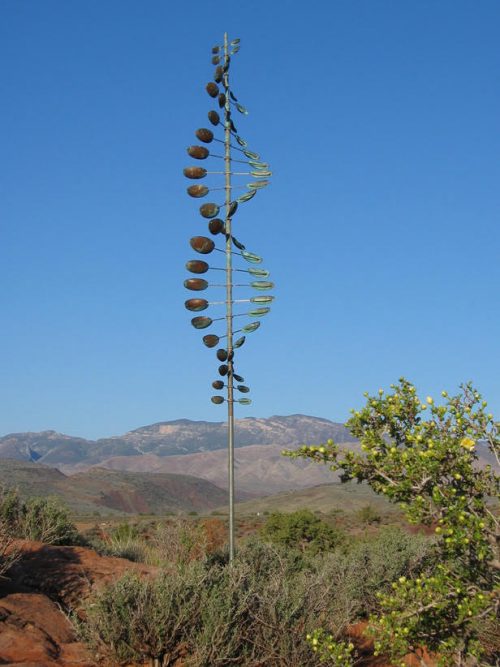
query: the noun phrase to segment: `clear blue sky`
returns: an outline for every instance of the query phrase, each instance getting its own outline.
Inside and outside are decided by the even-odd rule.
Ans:
[[[238,409],[238,417],[304,413],[342,421],[363,402],[362,391],[386,387],[402,375],[414,381],[424,396],[472,379],[498,414],[500,410],[499,299],[500,130],[500,3],[496,0],[412,0],[221,3],[113,0],[4,0],[0,5],[0,211],[1,223],[0,432],[52,429],[88,437],[112,435],[156,421],[182,418],[224,420],[225,408],[210,404],[210,383],[216,376],[214,353],[203,347],[184,307],[184,262],[192,257],[187,238],[205,229],[194,200],[187,198],[182,170],[190,162],[184,151],[212,105],[203,88],[211,76],[210,48],[226,31],[243,41],[231,69],[235,89],[251,113],[238,124],[241,133],[273,165],[274,183],[241,210],[239,236],[264,257],[277,286],[274,309],[242,350],[238,368],[252,388],[253,406]]]

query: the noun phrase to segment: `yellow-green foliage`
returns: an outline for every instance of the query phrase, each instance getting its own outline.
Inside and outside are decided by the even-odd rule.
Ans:
[[[481,470],[477,465],[477,449],[488,446],[498,460],[500,449],[498,427],[479,393],[469,384],[462,386],[461,394],[451,397],[442,392],[443,403],[439,404],[431,397],[421,400],[412,384],[402,378],[387,396],[382,389],[374,396],[367,395],[366,407],[354,412],[347,426],[361,443],[362,453],[344,451],[331,441],[319,446],[304,446],[289,455],[309,458],[341,471],[343,481],[354,480],[367,482],[373,489],[401,507],[410,523],[422,523],[433,527],[435,535],[434,557],[437,564],[431,571],[410,577],[402,575],[392,583],[392,590],[379,593],[379,608],[370,618],[370,632],[375,639],[375,653],[388,653],[398,663],[405,654],[423,645],[437,652],[442,665],[456,665],[479,659],[483,651],[479,637],[485,624],[494,623],[499,611],[500,562],[500,520],[487,499],[500,497],[500,477],[488,466]],[[330,655],[333,664],[340,664],[335,656],[338,646],[318,634],[316,646],[323,656]]]

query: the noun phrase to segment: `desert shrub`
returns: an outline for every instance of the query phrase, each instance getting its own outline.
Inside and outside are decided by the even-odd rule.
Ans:
[[[50,544],[74,544],[79,542],[78,532],[71,520],[69,509],[56,497],[49,497],[43,498],[37,497],[22,501],[17,490],[2,488],[0,492],[0,520],[6,532],[13,538],[26,539],[40,541]]]
[[[21,525],[22,538],[40,541],[50,544],[58,545],[79,543],[78,532],[71,520],[69,510],[56,497],[34,498],[25,501]]]
[[[105,657],[112,660],[112,664],[150,660],[165,666],[172,664],[178,657],[193,627],[198,622],[200,596],[207,573],[199,563],[192,563],[181,570],[177,570],[174,575],[166,572],[155,578],[141,578],[131,572],[97,593],[83,608],[85,621],[77,621],[79,634],[94,650],[99,657]]]
[[[19,549],[17,549],[14,543],[14,539],[11,534],[8,527],[0,517],[0,579],[4,578],[6,574],[12,566],[18,559],[20,554]]]
[[[183,519],[158,523],[151,536],[150,543],[155,552],[155,564],[168,567],[175,563],[180,565],[205,558],[207,554],[207,535],[202,523]]]
[[[481,640],[486,627],[498,628],[500,576],[500,517],[487,500],[500,497],[500,477],[490,466],[478,467],[478,450],[485,444],[500,463],[499,426],[486,411],[487,404],[470,383],[462,386],[460,394],[451,397],[443,391],[444,404],[438,405],[431,396],[422,402],[411,383],[402,378],[387,396],[381,389],[376,396],[367,396],[366,407],[354,412],[347,426],[361,443],[361,453],[341,449],[330,440],[324,445],[303,448],[290,455],[305,457],[328,464],[332,470],[341,470],[341,481],[366,481],[374,490],[400,506],[411,523],[423,523],[435,528],[434,552],[435,566],[433,572],[398,576],[393,582],[391,591],[380,592],[378,608],[370,620],[370,632],[375,639],[375,655],[383,651],[399,662],[405,654],[423,646],[438,653],[440,665],[478,665],[488,649]],[[313,648],[335,664],[335,643],[315,635]]]
[[[227,541],[227,528],[225,524],[222,520],[215,518],[206,518],[201,523],[204,533],[206,555],[208,556],[224,549]]]
[[[357,517],[362,523],[367,524],[380,523],[382,518],[381,514],[371,505],[367,504],[360,509],[357,513]]]
[[[331,568],[322,566],[322,558],[313,559],[301,551],[252,539],[238,551],[233,566],[222,566],[211,568],[210,581],[202,593],[199,625],[191,641],[193,651],[185,663],[191,667],[208,667],[214,665],[265,665],[271,667],[302,667],[318,665],[319,661],[308,649],[306,634],[318,623],[325,623],[332,635],[338,638],[352,619],[347,601],[340,601],[336,580],[331,575]]]
[[[395,529],[386,529],[370,540],[359,540],[330,552],[313,556],[306,550],[264,542],[255,537],[242,544],[232,566],[228,566],[227,553],[215,552],[201,560],[185,560],[185,553],[158,578],[145,580],[129,575],[109,586],[87,602],[83,616],[87,619],[81,630],[82,636],[100,653],[116,663],[150,659],[168,665],[181,655],[186,667],[206,667],[230,665],[264,665],[271,667],[311,667],[319,665],[319,658],[310,651],[306,637],[320,625],[335,639],[341,639],[348,625],[359,618],[366,618],[375,604],[375,590],[390,590],[393,577],[408,576],[426,564],[426,540],[419,536],[411,536]]]
[[[24,504],[19,495],[18,490],[2,486],[0,488],[0,521],[5,531],[13,537],[19,537],[24,509]]]
[[[349,547],[343,550],[338,550],[331,555],[327,554],[323,565],[325,578],[333,579],[337,588],[338,599],[349,605],[349,612],[352,618],[366,618],[379,607],[379,594],[392,591],[392,583],[400,577],[410,577],[431,571],[435,565],[432,541],[420,535],[411,535],[400,529],[391,527],[381,529],[377,535],[359,539],[350,543]]]
[[[226,541],[227,530],[223,522],[214,518],[208,518],[197,522],[181,519],[157,523],[141,527],[128,523],[120,524],[109,531],[108,535],[103,535],[100,530],[88,534],[87,543],[100,554],[124,558],[136,562],[142,562],[167,568],[179,566],[195,560],[205,560],[211,555],[223,549]]]
[[[274,512],[269,516],[261,530],[261,536],[266,540],[289,547],[297,548],[303,551],[307,550],[311,554],[332,550],[343,541],[344,537],[342,532],[323,521],[309,510],[300,510],[290,513]]]
[[[86,545],[92,548],[101,555],[123,558],[133,562],[152,563],[155,561],[154,551],[145,538],[138,526],[130,523],[124,522],[110,529],[108,533],[104,533],[98,528],[86,533]]]

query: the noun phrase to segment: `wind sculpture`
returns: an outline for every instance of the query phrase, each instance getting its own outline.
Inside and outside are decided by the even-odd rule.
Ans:
[[[225,296],[218,296],[214,301],[196,297],[187,299],[184,306],[194,314],[210,308],[215,310],[215,316],[196,315],[191,320],[192,327],[201,330],[225,321],[225,331],[218,334],[209,333],[203,336],[203,342],[207,348],[216,348],[216,358],[220,363],[218,370],[220,378],[212,382],[212,387],[219,392],[225,390],[224,395],[217,394],[210,397],[214,404],[227,403],[228,425],[229,546],[229,558],[232,563],[234,556],[234,404],[251,405],[251,400],[245,396],[251,390],[244,384],[244,378],[235,372],[235,353],[245,342],[246,336],[260,328],[260,319],[269,312],[274,296],[265,294],[275,286],[267,280],[270,272],[260,266],[262,258],[247,249],[233,234],[234,217],[240,206],[255,197],[258,191],[267,186],[272,173],[257,153],[249,150],[247,142],[239,134],[233,119],[233,112],[248,116],[248,111],[239,102],[230,85],[230,58],[240,50],[240,39],[229,40],[225,32],[223,44],[212,47],[212,64],[216,66],[213,78],[206,86],[206,91],[220,109],[208,111],[208,120],[215,130],[221,129],[222,138],[218,138],[210,128],[199,128],[194,134],[202,144],[220,145],[222,155],[204,145],[192,145],[187,148],[188,155],[197,160],[209,160],[214,170],[199,166],[187,166],[183,173],[189,180],[209,179],[210,185],[195,183],[187,188],[188,196],[201,199],[211,193],[224,192],[224,201],[203,203],[199,209],[200,215],[207,220],[209,233],[222,241],[219,248],[211,237],[195,236],[190,239],[190,247],[199,254],[221,253],[225,258],[224,266],[212,265],[201,259],[191,259],[186,264],[186,269],[197,276],[210,272],[224,272],[224,282],[211,282],[199,277],[189,277],[184,282],[184,287],[195,292],[225,289]],[[240,304],[249,304],[249,309],[239,313]],[[250,317],[252,321],[239,325],[240,318]]]

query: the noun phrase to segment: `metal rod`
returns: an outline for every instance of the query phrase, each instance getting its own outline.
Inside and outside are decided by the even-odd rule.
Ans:
[[[228,480],[229,502],[229,563],[233,564],[235,551],[234,538],[234,424],[233,374],[234,370],[233,357],[233,329],[232,306],[232,253],[231,220],[229,215],[231,203],[231,145],[229,75],[229,60],[228,35],[224,32],[224,53],[225,71],[223,79],[226,99],[225,104],[224,142],[225,148],[224,154],[225,170],[225,195],[226,218],[225,222],[226,242],[226,310],[227,332],[228,368],[227,394],[228,416]]]

